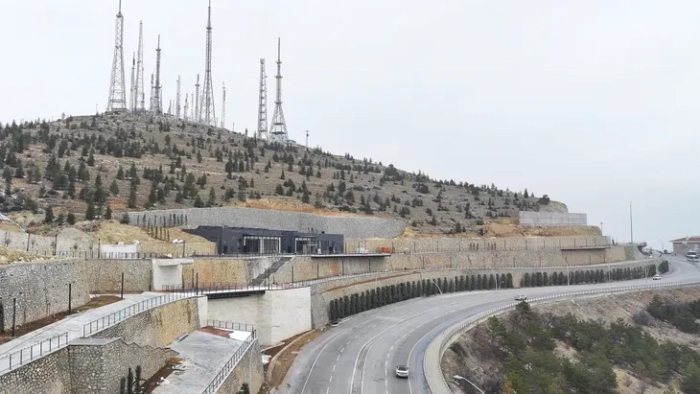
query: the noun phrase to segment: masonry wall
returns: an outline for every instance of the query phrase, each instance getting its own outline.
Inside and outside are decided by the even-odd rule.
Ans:
[[[138,314],[126,320],[95,334],[91,338],[120,338],[128,343],[135,343],[141,346],[162,347],[168,346],[182,335],[187,334],[200,328],[200,323],[197,298],[189,298],[170,303]]]
[[[486,269],[457,269],[453,270],[434,271],[397,273],[385,273],[375,276],[347,278],[318,283],[311,286],[311,315],[313,329],[329,323],[328,318],[328,305],[331,300],[344,296],[371,290],[380,287],[425,279],[452,278],[463,275],[491,275],[493,271]],[[512,273],[514,286],[518,287],[521,279],[525,273],[546,272],[550,275],[555,272],[566,273],[566,268],[560,267],[536,267],[531,268],[496,269],[496,273],[503,274]],[[641,261],[616,264],[613,268],[621,268],[643,266],[650,264],[658,264],[661,260],[647,260]],[[569,266],[570,270],[586,270],[588,266]],[[601,265],[590,269],[601,269]]]
[[[176,210],[166,210],[128,213],[131,225],[144,225],[144,223],[161,223],[163,218],[167,218],[174,214],[178,216],[183,215],[187,218],[186,225],[191,226],[205,225],[218,226],[225,225],[233,227],[242,227],[285,230],[305,232],[325,232],[331,234],[342,234],[349,238],[357,239],[366,238],[391,238],[401,235],[405,228],[405,222],[400,220],[355,216],[325,216],[296,212],[243,208],[226,207],[224,208],[192,208]]]
[[[148,379],[164,366],[168,360],[179,355],[174,351],[126,343],[120,339],[84,339],[76,341],[69,346],[70,364],[73,394],[106,394],[119,393],[122,378],[126,380],[130,367],[135,377],[137,368],[141,367],[141,379]]]
[[[50,237],[31,234],[24,232],[15,232],[0,230],[0,245],[11,249],[27,251],[37,254],[53,256],[56,251],[59,256],[71,257],[74,252],[81,251],[83,254],[92,248],[97,252],[97,247],[96,243],[85,239],[75,239],[68,237]]]
[[[587,215],[582,213],[571,213],[549,212],[542,212],[520,211],[519,213],[520,225],[524,227],[564,227],[587,226]]]
[[[223,257],[203,258],[194,258],[194,264],[187,266],[183,268],[183,279],[186,286],[191,286],[196,279],[196,275],[199,274],[199,286],[202,287],[212,284],[246,284],[270,267],[279,258],[267,257],[234,258],[228,257]]]
[[[79,261],[80,273],[82,278],[91,293],[119,293],[121,286],[121,274],[124,273],[124,291],[128,293],[150,291],[152,280],[152,265],[151,260],[86,260]]]
[[[64,348],[60,350],[38,359],[6,373],[0,375],[0,394],[72,394],[71,379],[68,348]]]
[[[490,251],[518,251],[529,250],[533,251],[546,249],[559,251],[563,248],[572,248],[609,245],[611,242],[608,236],[565,236],[561,237],[520,237],[498,238],[476,238],[442,237],[408,239],[410,238],[392,239],[374,239],[370,240],[350,239],[346,238],[346,253],[358,253],[363,249],[371,253],[376,252],[383,247],[388,247],[393,249],[395,253],[448,252],[464,252],[473,251],[477,252]]]
[[[241,387],[243,383],[249,383],[250,393],[258,393],[263,383],[264,376],[259,343],[256,339],[241,359],[232,372],[217,391],[218,394],[236,394]]]
[[[271,278],[271,282],[279,284],[318,279],[344,275],[369,273],[392,270],[423,270],[453,268],[472,269],[563,266],[574,264],[579,265],[601,264],[625,260],[624,248],[619,247],[607,249],[584,249],[568,252],[563,252],[556,250],[532,250],[481,252],[455,252],[407,254],[397,253],[387,257],[340,257],[324,258],[296,257],[279,269]]]
[[[3,312],[4,327],[9,328],[12,324],[12,316],[13,298],[17,299],[17,313],[16,324],[24,325],[25,323],[41,319],[54,314],[67,311],[68,307],[69,284],[72,284],[72,307],[75,308],[89,302],[89,290],[82,280],[79,262],[70,260],[63,261],[52,261],[40,263],[23,263],[0,266],[0,301],[3,306]]]

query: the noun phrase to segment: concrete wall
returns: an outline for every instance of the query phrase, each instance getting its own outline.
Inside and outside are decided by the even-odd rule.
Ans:
[[[145,221],[161,223],[163,219],[173,215],[183,215],[187,218],[186,225],[191,226],[204,225],[259,228],[308,232],[325,232],[331,234],[342,234],[349,238],[357,239],[378,237],[383,238],[391,238],[401,235],[405,228],[405,222],[400,220],[355,216],[323,216],[296,212],[227,207],[225,208],[192,208],[177,210],[166,210],[128,213],[132,225],[143,225]]]
[[[69,348],[65,348],[38,359],[21,367],[0,375],[0,394],[72,394],[69,354]]]
[[[117,245],[101,244],[99,248],[100,258],[131,258],[128,256],[133,256],[137,254],[138,250],[138,244],[134,243],[133,244],[121,245]]]
[[[251,393],[258,393],[262,385],[264,377],[259,341],[255,340],[238,363],[232,372],[220,387],[217,394],[236,394],[241,387],[243,383],[248,383]]]
[[[179,355],[174,351],[126,343],[120,339],[80,339],[72,342],[69,348],[70,357],[71,393],[76,394],[106,394],[119,393],[122,379],[127,379],[129,369],[131,369],[135,377],[137,367],[141,367],[141,378],[148,379],[164,366],[168,360]]]
[[[564,227],[587,226],[587,215],[582,213],[570,213],[548,212],[541,212],[519,211],[520,225],[524,227]]]
[[[40,263],[25,263],[0,266],[0,303],[2,303],[4,327],[10,328],[12,324],[12,316],[13,298],[17,298],[17,305],[16,324],[23,324],[47,317],[54,314],[67,311],[68,307],[69,284],[72,284],[72,307],[74,308],[89,302],[89,289],[81,278],[80,262],[66,260]]]
[[[167,289],[169,285],[171,287],[169,288],[182,286],[185,267],[190,267],[193,263],[193,259],[182,258],[178,259],[151,259],[152,265],[153,278],[152,283],[154,290],[159,291]]]
[[[700,253],[700,243],[696,242],[689,242],[685,244],[680,242],[678,243],[673,243],[673,252],[680,256],[684,256],[686,254],[690,251],[694,251]]]
[[[79,262],[81,278],[91,293],[119,293],[121,286],[121,274],[124,273],[124,291],[128,293],[148,291],[152,288],[151,284],[152,278],[152,265],[151,260],[84,260]]]
[[[91,338],[101,338],[105,339],[120,338],[128,343],[135,343],[141,346],[162,347],[168,346],[180,336],[191,332],[200,328],[200,319],[197,298],[189,298],[163,305],[159,307],[145,311],[113,326],[94,334]]]
[[[565,236],[561,237],[519,237],[497,238],[470,238],[450,237],[385,239],[359,240],[346,240],[346,249],[347,253],[359,253],[362,247],[369,252],[375,252],[384,247],[391,247],[396,253],[447,252],[486,251],[559,250],[563,248],[576,248],[584,246],[605,246],[611,243],[609,237],[601,236]]]
[[[208,300],[208,315],[210,319],[236,322],[255,325],[260,336],[259,340],[264,345],[274,344],[283,340],[311,329],[311,293],[309,287],[283,290],[271,290],[262,295],[258,295],[237,298]],[[281,327],[271,327],[277,325]]]

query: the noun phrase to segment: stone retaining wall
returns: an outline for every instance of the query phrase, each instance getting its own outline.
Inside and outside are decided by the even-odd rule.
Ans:
[[[72,394],[70,366],[69,351],[67,347],[43,357],[21,367],[0,375],[0,394]]]
[[[85,260],[79,262],[81,278],[88,288],[90,292],[94,294],[103,293],[118,293],[121,288],[121,274],[124,273],[124,291],[128,293],[150,291],[152,283],[152,263],[149,258],[148,260]]]
[[[216,394],[236,394],[241,387],[243,383],[248,383],[250,389],[250,393],[258,393],[263,383],[264,377],[259,341],[255,340],[253,343],[218,390]]]
[[[72,307],[75,308],[89,302],[89,290],[81,277],[80,262],[71,260],[59,260],[39,263],[23,263],[0,266],[0,303],[2,303],[2,318],[5,328],[10,328],[12,324],[12,318],[13,298],[16,298],[16,323],[21,325],[50,316],[54,314],[68,311],[69,284],[72,284]]]
[[[106,339],[119,338],[128,343],[135,343],[141,346],[162,347],[168,346],[181,336],[187,334],[200,328],[200,318],[197,298],[190,298],[180,300],[148,310],[133,316],[128,319],[101,331],[91,336],[93,338],[101,338]]]

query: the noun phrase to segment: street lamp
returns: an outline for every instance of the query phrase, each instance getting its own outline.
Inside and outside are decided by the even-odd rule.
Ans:
[[[457,380],[461,380],[465,381],[471,385],[478,390],[481,394],[485,394],[483,390],[482,390],[475,384],[469,380],[463,377],[458,375],[454,375],[453,378],[453,379]]]

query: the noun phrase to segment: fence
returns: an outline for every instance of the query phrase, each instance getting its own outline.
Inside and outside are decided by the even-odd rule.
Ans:
[[[431,392],[435,394],[452,394],[442,371],[441,360],[446,350],[456,339],[458,333],[471,325],[475,324],[487,317],[515,307],[519,302],[512,302],[505,305],[493,308],[478,314],[461,323],[446,330],[439,337],[443,340],[438,343],[438,338],[434,339],[429,345],[424,357],[424,374],[429,386]],[[700,280],[690,282],[676,282],[657,284],[617,287],[564,293],[534,298],[528,301],[534,303],[561,298],[599,294],[625,292],[637,290],[646,290],[667,287],[675,287],[694,286],[700,284]],[[432,368],[432,374],[427,371]],[[435,377],[438,373],[440,378]]]
[[[227,330],[250,332],[255,331],[254,325],[248,324],[231,322],[215,320],[207,320],[207,325],[214,328],[219,328]]]
[[[251,334],[237,350],[234,354],[226,363],[203,392],[201,394],[213,394],[217,392],[220,387],[228,377],[241,359],[245,354],[254,344],[257,340],[257,335],[256,331],[252,331]]]
[[[175,301],[191,297],[192,295],[187,294],[169,293],[161,296],[148,299],[115,312],[111,314],[94,320],[83,325],[83,339],[103,329],[107,328],[127,319],[132,316],[147,310]]]
[[[0,358],[0,372],[3,372],[32,361],[54,351],[66,346],[68,342],[68,333],[66,332],[40,342],[40,343],[22,349],[4,356]]]

